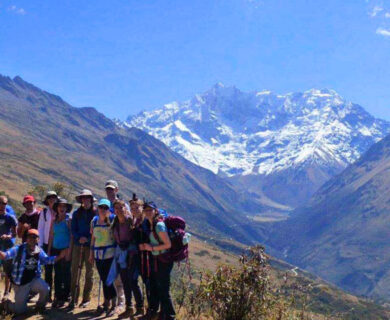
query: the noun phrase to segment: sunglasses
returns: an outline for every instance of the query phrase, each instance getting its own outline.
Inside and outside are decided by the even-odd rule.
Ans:
[[[0,202],[0,205],[7,205],[9,203],[5,202]]]
[[[35,235],[28,235],[28,238],[31,238],[36,239],[40,237],[36,235]]]
[[[99,209],[105,210],[109,210],[109,207],[105,205],[101,205],[103,206],[98,206]]]

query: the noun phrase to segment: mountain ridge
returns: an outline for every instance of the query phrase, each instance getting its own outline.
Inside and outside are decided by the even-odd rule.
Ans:
[[[155,110],[142,112],[129,118],[123,125],[142,129],[160,140],[187,159],[235,182],[254,180],[253,176],[258,176],[260,180],[269,180],[262,188],[264,193],[273,200],[284,205],[296,206],[308,200],[314,191],[331,177],[340,172],[349,164],[353,162],[374,143],[378,141],[390,132],[390,122],[373,117],[360,106],[344,99],[332,89],[313,89],[303,92],[278,95],[269,91],[253,92],[243,92],[235,87],[226,87],[221,84],[217,84],[203,94],[199,94],[184,102],[173,102]],[[293,184],[296,174],[303,181],[298,186]],[[276,188],[281,190],[285,197],[280,197],[271,190]],[[303,194],[294,195],[297,186]],[[251,184],[253,190],[257,189]]]

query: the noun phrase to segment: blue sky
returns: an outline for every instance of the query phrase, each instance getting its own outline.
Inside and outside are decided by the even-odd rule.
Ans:
[[[104,1],[72,0],[53,1],[43,0],[0,0],[0,73],[12,77],[17,75],[50,92],[56,93],[75,106],[93,106],[110,117],[124,118],[141,110],[154,108],[175,100],[184,100],[207,89],[217,82],[236,86],[244,91],[268,89],[278,93],[306,90],[312,88],[333,88],[346,98],[362,105],[376,116],[390,119],[390,1],[362,0],[192,0],[108,0]]]

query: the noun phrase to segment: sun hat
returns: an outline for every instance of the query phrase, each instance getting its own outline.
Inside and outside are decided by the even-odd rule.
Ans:
[[[66,209],[66,213],[72,212],[71,211],[73,206],[71,205],[73,204],[68,203],[68,201],[66,199],[62,198],[58,198],[57,202],[53,205],[53,210],[58,213],[57,210],[59,205],[61,204],[65,204],[67,208]]]
[[[48,200],[48,198],[54,196],[58,199],[58,196],[56,192],[52,190],[50,191],[48,191],[43,202],[43,205],[44,203],[47,207],[49,205]]]
[[[81,203],[81,197],[88,196],[92,198],[94,203],[96,200],[93,195],[91,191],[87,189],[83,189],[78,196],[75,197],[76,201],[79,203]]]

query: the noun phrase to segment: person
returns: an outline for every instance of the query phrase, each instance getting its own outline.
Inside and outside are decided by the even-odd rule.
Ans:
[[[105,190],[107,198],[110,202],[111,203],[110,210],[111,213],[114,214],[114,209],[113,204],[116,199],[120,199],[119,192],[119,186],[117,181],[110,179],[112,180],[107,180],[105,184]],[[116,289],[118,299],[117,304],[119,308],[123,308],[125,301],[125,296],[124,289],[122,281],[120,277],[119,277],[115,280],[114,284]],[[126,203],[126,208],[130,213],[130,208]]]
[[[69,215],[72,209],[72,205],[68,203],[67,199],[59,198],[55,204],[54,203],[53,209],[55,213],[55,217],[53,218],[53,222],[50,233],[48,252],[54,255],[59,255],[64,251],[65,258],[58,262],[54,267],[54,278],[55,298],[52,305],[52,308],[62,308],[68,300],[70,296],[71,268],[71,235]]]
[[[6,251],[14,246],[15,242],[17,221],[15,216],[7,212],[6,209],[8,202],[8,198],[5,196],[0,196],[0,251]],[[12,261],[8,260],[2,262],[4,274],[5,274],[5,285],[4,289],[3,300],[7,299],[9,295],[11,289],[10,276],[12,269]]]
[[[35,198],[31,195],[26,195],[23,199],[23,206],[25,207],[26,211],[20,216],[18,220],[17,233],[18,237],[22,238],[22,242],[25,242],[27,238],[27,231],[30,229],[38,229],[38,224],[39,220],[40,212],[35,206],[36,202]]]
[[[55,213],[53,207],[59,197],[55,191],[48,191],[43,202],[46,207],[42,210],[39,217],[38,226],[38,230],[40,234],[39,245],[48,255],[52,254],[48,251],[49,243],[50,231]],[[49,285],[50,289],[49,300],[50,303],[52,300],[53,272],[53,265],[49,264],[45,266],[45,280]]]
[[[30,292],[39,293],[39,298],[36,305],[36,310],[39,312],[44,312],[49,293],[49,286],[41,277],[41,265],[52,264],[63,258],[63,255],[49,257],[38,245],[39,233],[37,229],[30,229],[26,231],[26,242],[16,246],[6,251],[7,252],[0,251],[0,260],[12,260],[13,267],[11,279],[14,285],[15,297],[15,302],[13,303],[9,300],[4,301],[1,306],[5,311],[13,313],[17,315],[21,314],[27,311],[27,304]]]
[[[113,233],[111,226],[114,216],[109,210],[111,205],[110,201],[107,199],[101,199],[98,204],[98,215],[93,218],[91,222],[91,233],[92,237],[91,246],[92,247],[89,259],[91,264],[95,263],[99,274],[100,280],[102,281],[103,287],[104,302],[102,311],[106,312],[106,316],[110,317],[114,315],[116,311],[116,301],[117,295],[116,290],[113,284],[107,285],[106,281],[114,258],[116,246]]]
[[[93,206],[95,199],[91,191],[84,188],[76,198],[76,202],[81,203],[81,207],[74,211],[71,221],[71,228],[73,240],[72,260],[71,267],[71,274],[74,275],[71,279],[71,295],[72,299],[68,307],[72,311],[78,303],[80,290],[77,287],[81,285],[76,282],[80,280],[75,276],[78,272],[79,264],[82,269],[85,264],[85,280],[83,294],[83,298],[80,307],[86,308],[90,302],[93,285],[93,266],[89,260],[90,243],[91,239],[90,228],[90,224],[92,220],[96,215],[96,211]]]
[[[159,215],[157,206],[152,202],[148,202],[144,204],[145,224],[146,224],[145,233],[150,243],[143,243],[139,244],[139,249],[151,254],[151,259],[149,267],[150,277],[150,296],[149,307],[147,315],[147,319],[156,319],[159,307],[161,307],[161,311],[160,318],[167,320],[171,320],[175,319],[175,312],[170,293],[170,276],[173,266],[173,262],[166,263],[159,260],[158,256],[171,248],[171,242],[169,237],[167,228],[164,222],[158,219]]]
[[[127,317],[133,314],[133,316],[138,316],[143,315],[143,299],[141,290],[138,284],[139,267],[138,269],[139,261],[138,250],[135,240],[136,242],[135,230],[132,217],[127,209],[124,201],[116,199],[113,204],[115,215],[114,221],[112,225],[115,240],[117,245],[115,254],[121,280],[123,284],[126,301],[126,309],[119,317]],[[132,292],[134,296],[136,304],[136,311],[133,313],[132,302],[131,304]]]

